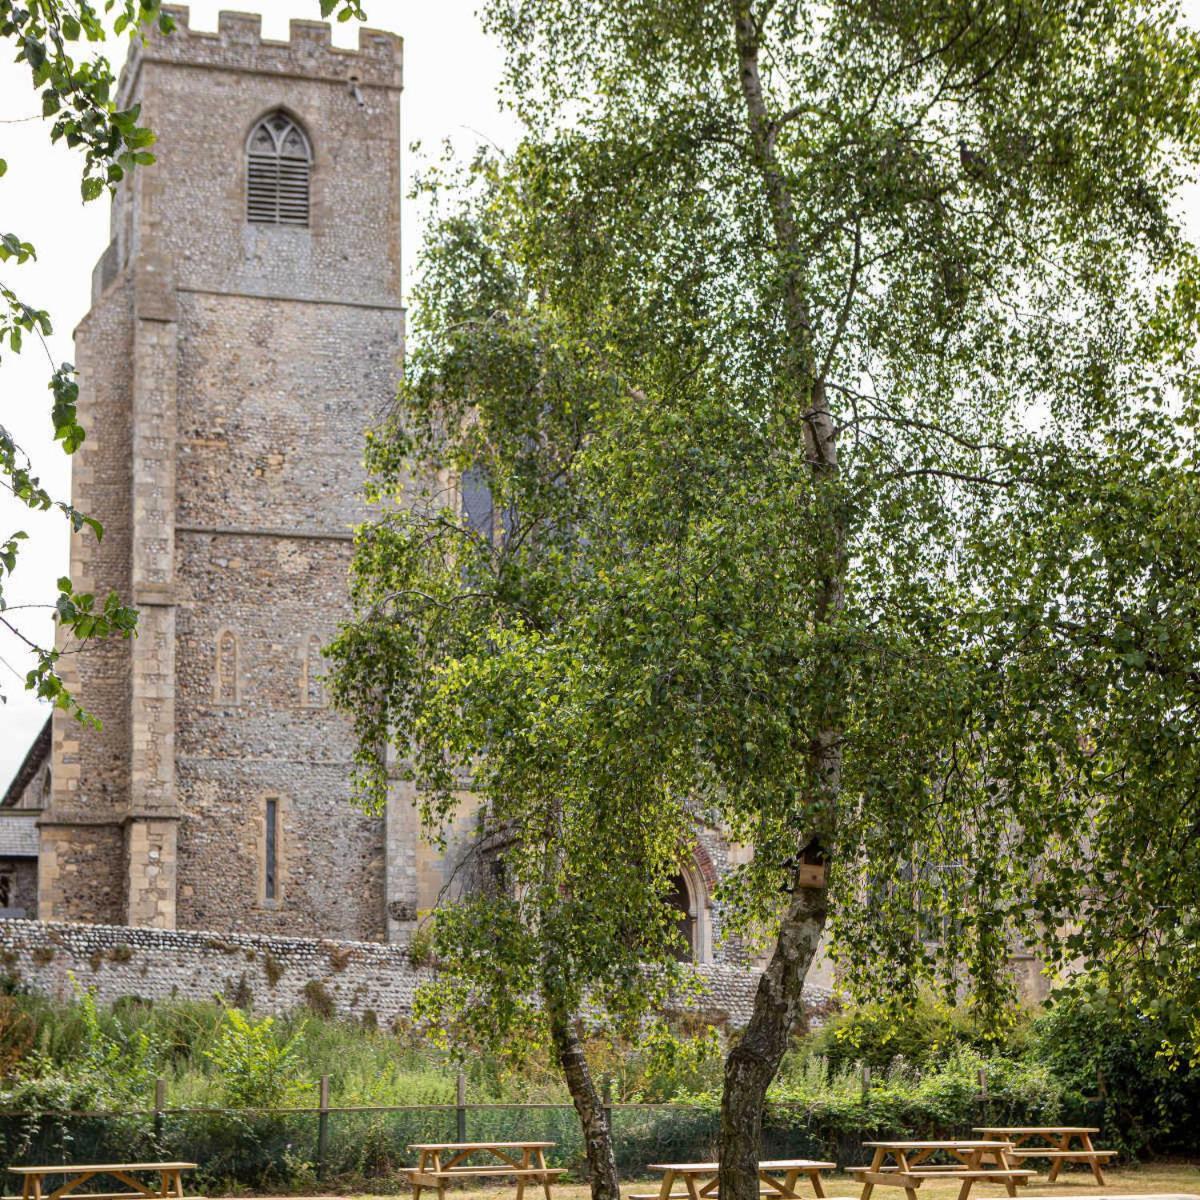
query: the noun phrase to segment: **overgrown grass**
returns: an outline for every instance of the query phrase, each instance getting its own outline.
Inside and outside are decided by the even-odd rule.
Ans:
[[[0,1160],[170,1156],[201,1162],[200,1189],[312,1190],[318,1183],[316,1115],[281,1109],[316,1107],[318,1079],[330,1076],[332,1106],[351,1110],[330,1117],[323,1179],[345,1186],[396,1184],[410,1142],[455,1138],[454,1102],[457,1060],[407,1027],[390,1031],[301,1011],[279,1019],[254,1019],[220,1004],[123,1002],[101,1009],[86,994],[66,1005],[33,995],[0,993],[0,1109],[22,1114],[0,1120]],[[1006,1026],[1013,1038],[1006,1045],[954,1011],[928,1004],[905,1016],[869,1010],[846,1013],[792,1046],[769,1094],[763,1129],[763,1153],[860,1161],[862,1141],[873,1137],[962,1135],[978,1123],[1037,1124],[1061,1121],[1102,1126],[1102,1143],[1131,1155],[1200,1151],[1200,1073],[1166,1054],[1170,1032],[1095,1005],[1096,998],[1070,992],[1048,1012]],[[638,1175],[648,1162],[705,1159],[714,1153],[724,1050],[710,1031],[691,1028],[637,1047],[594,1044],[594,1067],[617,1105],[614,1134],[621,1170]],[[517,1061],[476,1050],[462,1060],[471,1105],[469,1116],[468,1137],[490,1140],[542,1139],[555,1143],[551,1161],[578,1173],[583,1162],[578,1123],[558,1074],[544,1059]],[[156,1124],[149,1115],[157,1078],[166,1080],[168,1116]],[[115,1114],[96,1119],[66,1115],[79,1110]],[[863,1064],[872,1064],[870,1086],[864,1086]]]

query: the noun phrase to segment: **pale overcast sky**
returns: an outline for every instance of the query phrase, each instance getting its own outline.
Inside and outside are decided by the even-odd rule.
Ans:
[[[38,248],[39,261],[4,274],[26,300],[49,309],[57,324],[49,345],[55,362],[74,359],[71,332],[88,308],[91,269],[108,242],[108,202],[104,199],[85,205],[78,201],[79,157],[48,142],[48,126],[39,119],[25,66],[0,60],[0,156],[8,160],[9,172],[0,179],[0,232],[15,232]],[[512,144],[517,132],[510,116],[498,109],[495,94],[502,61],[495,45],[481,33],[475,11],[479,0],[364,0],[370,25],[399,33],[404,39],[404,90],[401,106],[404,145],[418,139],[432,153],[446,136],[465,152],[484,139],[504,147]],[[52,493],[66,499],[70,491],[69,459],[50,441],[47,394],[48,362],[37,347],[29,345],[19,357],[6,354],[0,368],[0,420],[32,455],[37,471]],[[5,589],[11,604],[44,602],[53,596],[53,582],[68,566],[66,522],[57,514],[36,514],[0,497],[0,539],[21,527],[29,532],[16,577]],[[8,700],[0,710],[0,795],[48,713],[23,688],[23,677],[31,661],[17,640],[0,629],[0,691]],[[319,0],[195,0],[190,6],[192,28],[215,30],[219,7],[262,11],[264,37],[286,39],[288,18],[317,18]],[[407,204],[402,223],[403,255],[410,268],[419,234],[417,210]],[[45,645],[53,638],[49,614],[23,612],[21,626]],[[1200,237],[1200,191],[1193,188],[1182,201],[1195,234]],[[356,25],[334,25],[335,44],[357,45]],[[1186,0],[1184,9],[1194,23],[1200,24],[1200,0]],[[124,52],[118,42],[108,47],[114,59]]]

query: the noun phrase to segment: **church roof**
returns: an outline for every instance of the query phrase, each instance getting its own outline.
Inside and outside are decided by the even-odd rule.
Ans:
[[[0,803],[0,808],[15,807],[26,787],[49,757],[51,749],[51,736],[52,718],[48,717],[40,732],[34,740]]]

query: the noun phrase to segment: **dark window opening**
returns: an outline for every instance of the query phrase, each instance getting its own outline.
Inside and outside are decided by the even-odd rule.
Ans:
[[[685,877],[681,872],[672,879],[670,889],[665,898],[668,905],[676,910],[675,923],[677,938],[674,949],[676,957],[683,962],[695,961],[695,943],[696,921],[692,911],[691,894]]]
[[[277,882],[278,802],[274,797],[266,800],[265,824],[264,895],[267,900],[277,899]]]

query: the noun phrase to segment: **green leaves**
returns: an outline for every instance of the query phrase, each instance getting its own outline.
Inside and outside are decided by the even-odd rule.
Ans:
[[[0,261],[8,261],[14,257],[19,265],[32,258],[36,258],[36,253],[34,248],[30,243],[21,241],[15,234],[7,233],[0,236]]]
[[[424,247],[399,421],[378,431],[367,449],[376,492],[409,506],[360,534],[354,574],[358,617],[339,638],[340,694],[362,737],[365,786],[386,788],[375,747],[388,738],[431,797],[427,819],[444,821],[465,770],[520,828],[558,796],[595,837],[609,819],[631,829],[646,811],[658,847],[708,818],[756,852],[722,887],[725,928],[770,942],[796,850],[816,828],[829,853],[834,945],[849,989],[908,997],[928,977],[996,1012],[1008,1001],[1007,949],[1020,939],[1059,963],[1077,953],[1112,965],[1144,999],[1162,982],[1195,997],[1196,869],[1183,845],[1198,819],[1195,471],[1196,253],[1163,216],[1200,151],[1196,40],[1165,7],[957,11],[935,4],[757,7],[740,44],[723,2],[526,0],[489,5],[485,17],[509,50],[507,93],[530,133],[510,156],[432,172],[425,185],[438,210]],[[447,482],[469,470],[485,477],[497,515],[490,538],[464,524]],[[624,902],[653,906],[630,875]]]
[[[32,86],[41,92],[43,118],[53,121],[49,136],[83,152],[82,199],[93,201],[134,167],[154,161],[145,148],[153,143],[153,133],[137,124],[139,109],[117,110],[111,98],[116,80],[106,59],[78,62],[68,47],[82,38],[94,43],[105,37],[101,14],[92,3],[65,5],[52,0],[22,7],[0,0],[0,35],[15,44],[17,60],[28,64]],[[92,594],[77,595],[64,577],[55,606],[61,635],[68,645],[113,636],[131,636],[137,615],[111,594],[100,605]],[[100,522],[66,503],[56,502],[38,481],[27,458],[6,431],[0,429],[0,475],[14,497],[33,509],[59,508],[76,533],[87,530],[99,539],[103,531]],[[30,643],[12,621],[3,618],[3,625],[33,653],[36,661],[26,678],[26,687],[85,721],[92,721],[66,687],[56,666],[63,647],[47,648]],[[0,283],[0,343],[16,354],[24,350],[27,333],[43,340],[53,332],[49,313],[24,301],[7,283]],[[71,364],[63,364],[53,370],[49,383],[54,436],[68,455],[76,452],[86,435],[77,417],[78,387]],[[117,32],[157,19],[164,33],[173,27],[156,0],[105,0],[104,13],[116,11]],[[14,233],[0,234],[0,262],[20,265],[36,257],[34,247]],[[6,575],[13,572],[24,533],[17,533],[2,546],[0,561]],[[6,606],[0,587],[0,610]],[[8,167],[0,160],[0,176]]]
[[[336,19],[340,22],[345,22],[352,19],[365,20],[366,16],[360,0],[320,0],[320,9],[322,17],[327,17],[336,14]]]

